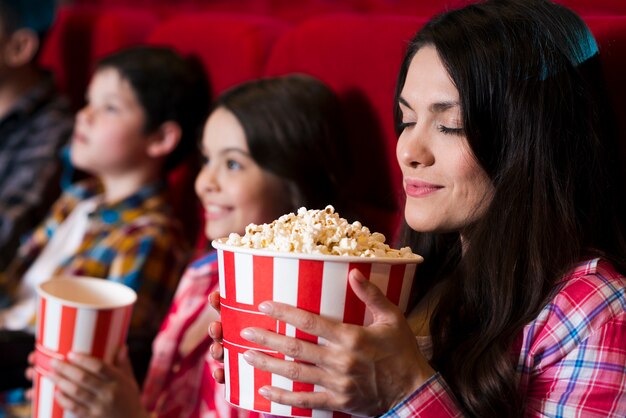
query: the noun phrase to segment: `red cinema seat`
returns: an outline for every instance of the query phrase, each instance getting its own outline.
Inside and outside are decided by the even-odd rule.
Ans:
[[[399,216],[399,209],[402,194],[401,175],[395,156],[396,137],[393,119],[393,98],[398,70],[408,42],[423,23],[421,19],[395,16],[336,15],[311,19],[292,29],[277,42],[266,69],[266,75],[277,75],[295,72],[307,73],[322,80],[338,94],[341,101],[356,170],[352,184],[346,186],[356,194],[358,202],[362,202],[361,215],[367,225],[390,236],[394,235]]]
[[[67,95],[76,110],[84,104],[85,91],[92,74],[96,61],[106,55],[122,48],[143,42],[159,20],[150,10],[67,6],[60,8],[55,22],[42,49],[40,63],[54,73],[59,89]]]
[[[475,0],[431,0],[427,1],[405,0],[362,0],[362,6],[365,11],[372,14],[393,14],[426,18],[429,18],[434,15],[445,11],[455,9],[477,1]]]
[[[578,13],[582,16],[605,16],[626,15],[626,3],[622,0],[592,0],[594,1],[586,0],[555,0],[555,2],[561,4],[570,8]]]
[[[100,9],[91,7],[71,7],[67,6],[59,9],[54,23],[42,48],[41,54],[39,59],[42,66],[52,71],[55,77],[59,90],[66,94],[76,109],[80,107],[84,99],[85,89],[90,77],[90,67],[92,47],[93,28],[98,18]]]
[[[103,11],[98,18],[95,25],[92,43],[92,68],[98,60],[112,53],[124,48],[144,43],[159,22],[159,16],[148,9],[140,9],[110,8]]]
[[[353,1],[319,0],[300,0],[296,1],[290,0],[265,0],[264,4],[267,14],[277,18],[296,23],[302,22],[310,18],[323,15],[339,13],[352,13],[358,11],[357,2]]]
[[[220,94],[223,90],[245,81],[257,78],[261,75],[268,55],[274,42],[288,27],[286,23],[271,18],[228,14],[219,14],[206,13],[202,14],[177,16],[158,25],[150,36],[148,43],[169,46],[184,54],[194,54],[201,60],[207,73],[214,96]]]

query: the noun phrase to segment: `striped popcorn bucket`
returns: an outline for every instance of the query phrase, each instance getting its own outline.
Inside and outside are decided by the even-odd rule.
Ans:
[[[216,239],[212,244],[218,251],[218,255],[224,354],[225,386],[225,399],[232,404],[245,409],[277,415],[328,418],[349,415],[338,412],[297,408],[268,401],[258,394],[258,389],[266,385],[279,387],[292,391],[308,392],[322,390],[314,385],[290,380],[281,376],[255,369],[244,360],[243,353],[251,348],[276,357],[289,360],[293,359],[245,340],[239,335],[242,329],[250,326],[267,328],[281,334],[319,343],[319,338],[296,329],[292,326],[269,317],[257,310],[258,304],[266,300],[281,302],[347,323],[365,325],[371,323],[371,316],[349,286],[348,275],[350,270],[357,269],[380,288],[385,295],[405,312],[417,263],[422,259],[372,258],[283,253],[229,246]]]
[[[53,359],[64,360],[69,352],[84,353],[111,362],[117,352],[125,342],[136,294],[132,289],[121,284],[98,278],[76,277],[54,278],[37,286],[38,302],[33,388],[33,401],[32,418],[71,418],[75,416],[69,412],[65,412],[55,399],[55,385],[49,377],[51,368],[49,363]]]

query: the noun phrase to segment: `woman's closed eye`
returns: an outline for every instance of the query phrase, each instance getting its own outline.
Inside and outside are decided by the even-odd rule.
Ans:
[[[414,122],[402,122],[398,124],[398,131],[400,131],[400,132],[409,127],[414,125],[416,123]]]
[[[463,128],[455,128],[449,127],[442,125],[438,125],[437,128],[440,132],[449,135],[462,135],[465,133]]]

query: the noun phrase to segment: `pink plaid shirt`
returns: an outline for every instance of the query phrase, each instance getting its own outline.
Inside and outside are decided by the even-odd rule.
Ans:
[[[218,366],[207,352],[212,340],[208,334],[193,350],[184,356],[180,354],[180,346],[185,334],[200,316],[206,306],[209,293],[218,289],[219,280],[218,273],[217,252],[212,252],[189,266],[182,277],[169,311],[153,344],[153,354],[143,390],[142,402],[152,416],[160,418],[254,418],[259,417],[257,413],[236,408],[229,404],[224,397],[224,385],[217,384],[212,376],[212,370]]]
[[[525,399],[525,416],[533,417],[626,417],[626,279],[615,271],[611,265],[606,262],[596,259],[580,263],[572,272],[560,281],[552,299],[532,322],[524,328],[522,344],[517,369],[520,381],[519,388]],[[464,416],[453,395],[440,374],[435,374],[410,396],[387,413],[383,417],[460,417]]]

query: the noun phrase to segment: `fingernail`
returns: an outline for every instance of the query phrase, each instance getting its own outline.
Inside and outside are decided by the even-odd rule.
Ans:
[[[246,328],[242,330],[240,334],[243,338],[249,341],[255,341],[256,337],[256,335],[254,331],[248,328]]]
[[[244,352],[244,354],[243,355],[245,360],[250,364],[252,364],[254,361],[256,356],[254,352],[249,350],[249,351]]]
[[[350,273],[354,280],[355,280],[360,283],[362,283],[366,281],[366,278],[357,270],[355,269],[350,271]]]
[[[258,391],[258,393],[262,396],[266,398],[268,398],[270,394],[270,390],[267,387],[263,386],[265,387],[261,387]]]
[[[72,360],[76,360],[80,357],[75,353],[73,352],[69,352],[67,355],[68,358]]]
[[[272,312],[272,306],[270,303],[266,302],[262,302],[258,307],[259,311],[264,313],[269,314]]]
[[[55,359],[51,359],[50,361],[50,365],[53,369],[57,369],[59,366],[59,361]]]

